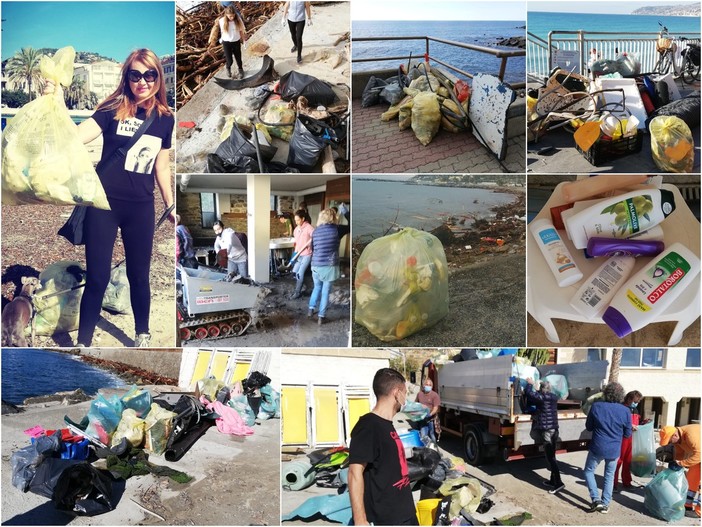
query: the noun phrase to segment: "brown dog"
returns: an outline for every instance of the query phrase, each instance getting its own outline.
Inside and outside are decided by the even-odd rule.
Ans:
[[[27,326],[32,320],[34,313],[34,308],[32,300],[34,293],[42,288],[40,280],[35,277],[25,277],[21,277],[22,289],[20,294],[13,299],[10,303],[6,305],[2,312],[2,329],[1,334],[2,346],[6,346],[27,347],[27,343],[24,333]],[[32,333],[30,345],[33,346],[34,336]]]

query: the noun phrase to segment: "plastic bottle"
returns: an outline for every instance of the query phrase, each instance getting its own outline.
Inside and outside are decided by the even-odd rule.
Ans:
[[[665,248],[664,242],[659,240],[633,239],[620,240],[608,238],[593,237],[588,240],[586,254],[590,257],[634,256],[655,256],[661,253]]]
[[[574,260],[551,222],[547,219],[539,219],[531,222],[529,228],[560,287],[567,287],[577,282],[582,279],[583,275],[576,265]]]
[[[596,236],[614,238],[626,238],[660,223],[675,210],[674,194],[670,191],[655,189],[641,189],[617,196],[604,199],[589,207],[575,214],[563,218],[567,233],[576,248],[583,249],[587,247],[588,238]]]
[[[601,318],[620,338],[643,327],[655,319],[662,312],[681,294],[700,271],[700,260],[696,255],[681,243],[674,243],[663,253],[653,259],[650,264],[628,280],[620,289]],[[690,306],[692,310],[699,306]]]
[[[561,187],[562,195],[566,202],[570,203],[582,200],[614,189],[625,188],[631,185],[642,184],[648,179],[648,175],[600,175],[565,183]]]
[[[612,298],[628,277],[633,269],[636,259],[632,256],[615,256],[608,259],[584,282],[570,301],[571,306],[584,316],[591,319],[602,315]]]

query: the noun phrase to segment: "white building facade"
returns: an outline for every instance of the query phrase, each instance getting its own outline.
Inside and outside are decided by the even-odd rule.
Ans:
[[[643,417],[652,419],[656,428],[667,426],[678,426],[700,422],[700,396],[702,392],[702,371],[700,367],[700,348],[623,348],[619,377],[619,381],[627,392],[637,390],[644,395],[641,413]],[[613,348],[599,349],[592,348],[588,349],[559,348],[557,352],[557,363],[580,362],[590,360],[607,360],[609,364],[607,373],[610,374],[613,352]]]
[[[74,71],[74,78],[79,79],[83,81],[87,93],[94,92],[100,101],[104,100],[117,89],[120,80],[121,64],[110,61],[100,61],[89,64],[77,64]]]

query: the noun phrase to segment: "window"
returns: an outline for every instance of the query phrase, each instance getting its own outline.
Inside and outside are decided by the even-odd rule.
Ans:
[[[590,348],[587,351],[587,361],[598,361],[602,360],[603,350],[600,349]]]
[[[624,348],[622,354],[621,367],[625,367],[638,368],[642,367],[661,368],[663,367],[664,350],[656,348],[651,349],[629,348]]]
[[[201,217],[202,228],[212,228],[216,219],[216,213],[215,194],[211,193],[200,193]]]
[[[695,368],[699,369],[701,366],[701,355],[700,348],[693,348],[687,350],[686,364],[684,368]]]

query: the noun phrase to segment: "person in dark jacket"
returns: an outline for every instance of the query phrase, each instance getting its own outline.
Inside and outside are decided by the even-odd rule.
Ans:
[[[592,502],[589,512],[608,513],[614,485],[614,477],[618,460],[621,450],[622,439],[630,437],[632,433],[631,412],[621,404],[624,399],[624,390],[620,383],[610,382],[603,390],[603,400],[594,403],[589,411],[586,422],[586,430],[593,432],[584,469],[584,476]],[[595,470],[602,461],[605,461],[604,484],[601,495],[597,486],[595,478]]]
[[[543,381],[538,392],[534,390],[534,382],[533,378],[528,378],[525,390],[528,404],[536,406],[537,410],[533,417],[532,437],[543,441],[545,457],[551,472],[549,480],[544,480],[544,485],[550,488],[549,493],[554,495],[565,488],[560,476],[560,472],[556,456],[556,447],[559,429],[557,408],[558,396],[552,392],[550,383]]]

